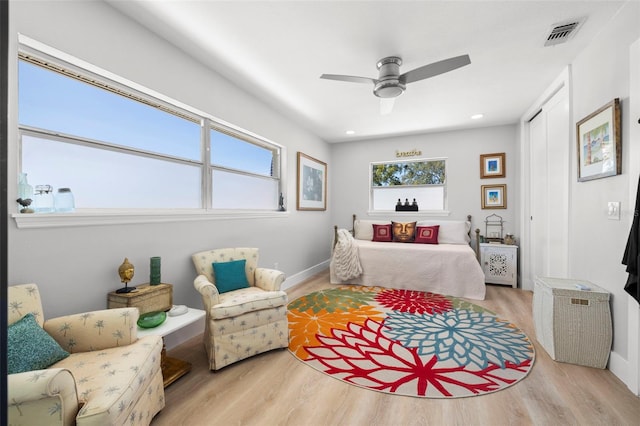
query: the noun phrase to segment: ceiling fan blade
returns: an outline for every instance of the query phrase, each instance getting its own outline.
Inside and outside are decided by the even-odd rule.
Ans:
[[[322,74],[319,78],[325,79],[341,81],[357,83],[362,83],[375,84],[376,80],[371,78],[355,76],[340,75],[330,74]]]
[[[406,84],[439,75],[456,69],[467,65],[471,63],[470,59],[468,55],[462,55],[457,57],[454,57],[420,67],[402,74],[399,79],[402,83]]]
[[[383,115],[387,115],[391,113],[393,109],[395,101],[395,97],[391,98],[380,98],[380,114]]]

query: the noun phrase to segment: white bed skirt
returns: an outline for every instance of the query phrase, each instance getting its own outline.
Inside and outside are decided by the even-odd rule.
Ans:
[[[359,277],[345,281],[338,280],[332,268],[330,272],[331,284],[351,284],[423,291],[484,301],[486,288],[483,271],[471,247],[465,244],[425,244],[386,242],[377,242],[362,240],[356,240],[363,273]]]

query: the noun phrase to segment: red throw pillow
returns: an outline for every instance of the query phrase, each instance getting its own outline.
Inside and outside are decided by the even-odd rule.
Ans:
[[[372,241],[381,242],[391,242],[392,240],[391,224],[373,224],[373,237]]]
[[[439,224],[434,226],[418,226],[417,229],[414,243],[431,244],[438,244]]]

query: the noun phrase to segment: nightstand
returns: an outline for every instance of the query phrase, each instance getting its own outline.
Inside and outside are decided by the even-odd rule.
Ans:
[[[510,285],[515,289],[517,286],[517,256],[518,246],[514,245],[497,244],[489,243],[480,243],[481,265],[485,275],[485,283]]]

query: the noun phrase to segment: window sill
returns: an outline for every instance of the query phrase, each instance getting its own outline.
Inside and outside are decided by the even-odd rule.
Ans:
[[[183,210],[97,210],[87,209],[69,213],[52,213],[30,214],[15,213],[11,215],[19,229],[38,228],[69,227],[87,226],[158,223],[200,221],[242,219],[273,218],[287,217],[290,213],[277,211],[223,210],[208,211],[204,210],[187,211]]]

